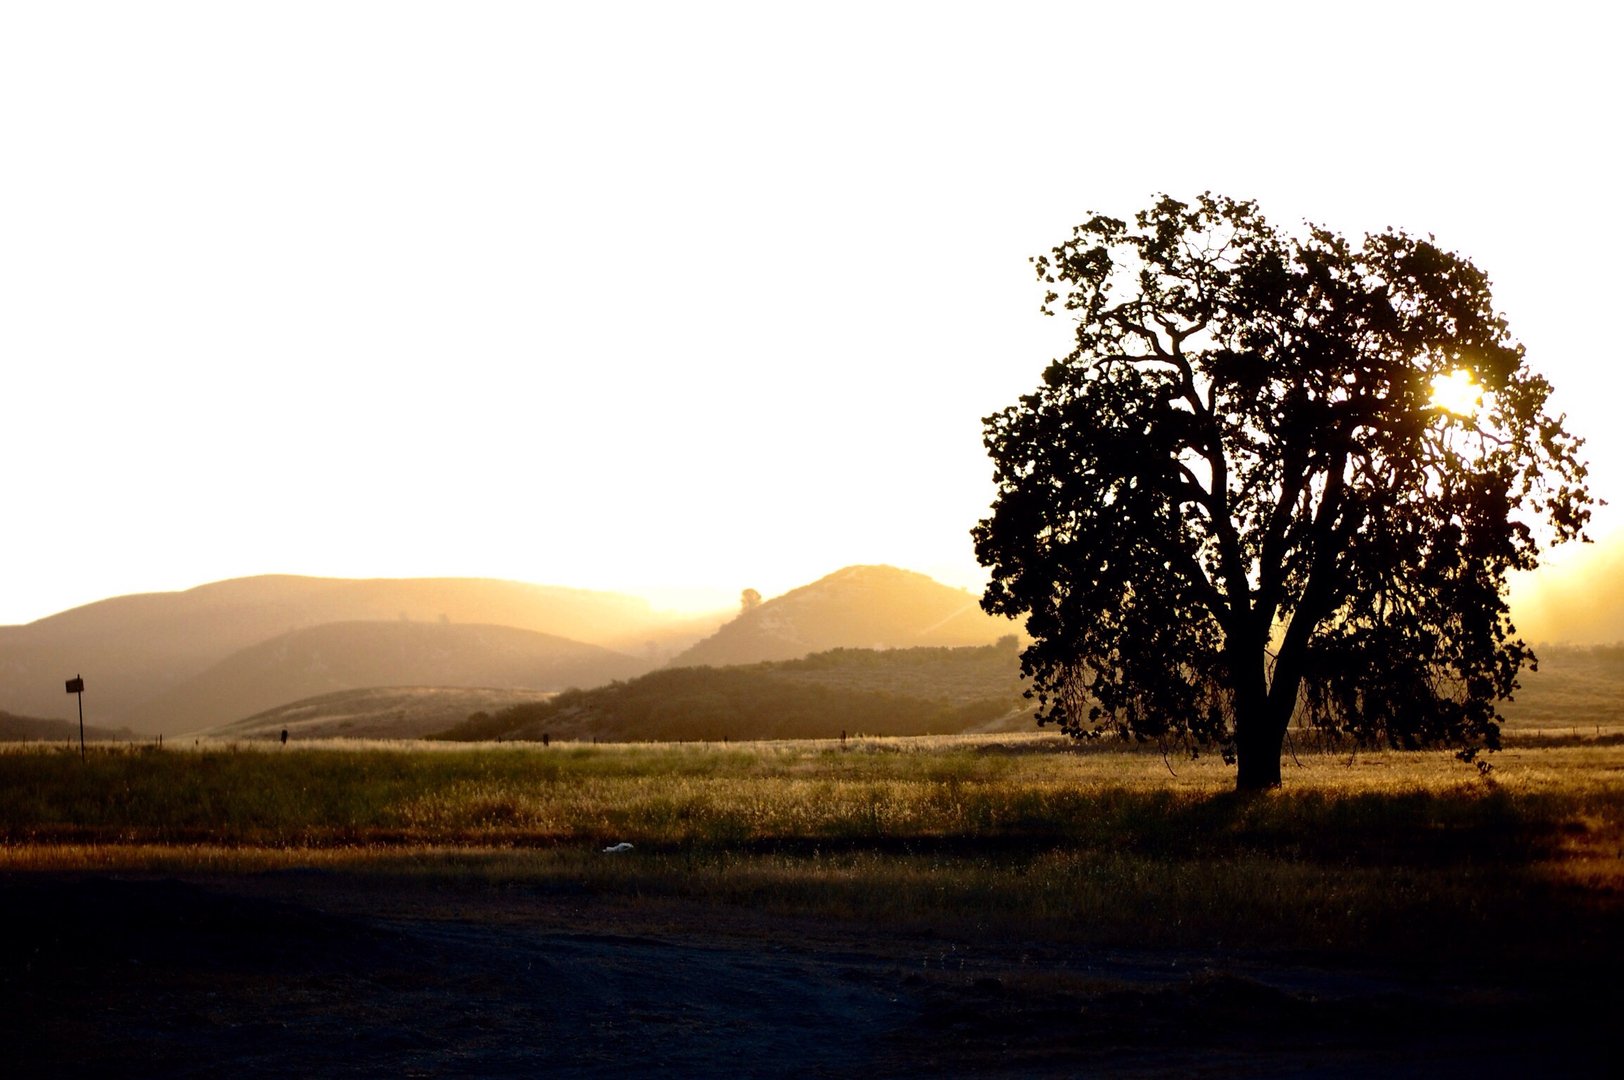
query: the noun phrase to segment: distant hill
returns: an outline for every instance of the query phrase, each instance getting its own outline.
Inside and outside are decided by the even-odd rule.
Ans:
[[[1609,645],[1579,646],[1538,645],[1539,671],[1524,671],[1519,678],[1522,687],[1512,700],[1500,706],[1506,718],[1505,730],[1508,735],[1563,734],[1586,736],[1624,734],[1624,642]]]
[[[672,659],[668,667],[732,665],[799,658],[815,652],[842,647],[889,649],[923,646],[959,646],[988,644],[1017,630],[1017,624],[982,612],[977,597],[966,591],[945,586],[924,575],[887,566],[851,566],[743,612],[715,633]]]
[[[610,741],[833,738],[841,734],[904,735],[1026,729],[1033,724],[1029,703],[1023,698],[1017,647],[1010,643],[977,647],[888,650],[841,649],[797,660],[737,666],[663,669],[624,683],[562,694],[546,702],[520,705],[489,715],[474,716],[441,737],[453,739],[602,739]]]
[[[300,701],[203,734],[210,738],[273,739],[286,727],[293,738],[417,738],[458,727],[463,737],[539,739],[543,731],[556,738],[644,739],[663,726],[665,738],[758,738],[771,729],[824,738],[844,727],[849,733],[1033,730],[1031,702],[1023,701],[1018,652],[1007,645],[975,648],[837,649],[804,658],[682,676],[656,672],[636,681],[637,691],[606,687],[580,694],[576,710],[541,708],[556,695],[536,691],[446,688],[394,688],[348,691]],[[1505,705],[1507,739],[1624,734],[1624,644],[1592,647],[1543,647],[1541,671],[1524,674],[1516,702]],[[746,725],[743,716],[773,715],[769,724]],[[763,685],[757,677],[766,674],[779,685]]]
[[[181,733],[216,727],[290,702],[334,691],[396,686],[513,687],[545,691],[600,684],[646,671],[647,664],[593,645],[512,627],[406,622],[346,622],[298,630],[240,650],[131,712],[132,723],[142,729]]]
[[[102,724],[127,724],[154,733],[149,704],[239,650],[295,630],[341,622],[393,620],[402,622],[501,625],[597,644],[636,656],[645,671],[715,628],[721,619],[677,619],[653,611],[645,600],[624,595],[484,579],[332,579],[276,575],[222,581],[182,592],[126,596],[97,602],[25,625],[0,627],[0,706],[24,713],[61,718],[68,713],[62,680],[83,673],[87,715]]]
[[[410,739],[444,731],[476,713],[497,711],[518,705],[543,702],[555,696],[549,692],[531,690],[446,687],[386,687],[336,692],[280,706],[241,720],[193,734],[212,739],[276,739],[286,729],[292,739],[341,738]]]
[[[0,710],[0,742],[25,741],[52,741],[77,742],[80,736],[78,720],[70,721],[17,716]],[[83,736],[88,740],[131,740],[135,734],[127,729],[109,729],[86,724]]]

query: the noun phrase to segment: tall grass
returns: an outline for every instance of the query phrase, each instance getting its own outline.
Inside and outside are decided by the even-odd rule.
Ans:
[[[1489,779],[1443,753],[1310,756],[1287,766],[1287,788],[1264,798],[1235,796],[1231,771],[1218,760],[1165,762],[1154,754],[1069,752],[1069,743],[1043,736],[714,745],[405,747],[393,745],[167,751],[99,748],[85,762],[56,748],[0,752],[0,870],[109,868],[233,872],[305,866],[488,883],[495,888],[584,889],[625,899],[682,897],[813,914],[928,922],[987,922],[1144,941],[1262,941],[1319,947],[1372,940],[1469,949],[1487,938],[1530,937],[1540,925],[1578,934],[1616,923],[1624,868],[1624,747],[1508,750]],[[603,856],[603,845],[631,841],[630,856]]]
[[[203,842],[274,845],[373,842],[465,842],[546,845],[615,839],[664,846],[828,842],[895,845],[916,842],[1052,841],[1152,848],[1178,854],[1239,844],[1333,855],[1378,842],[1407,849],[1439,835],[1483,831],[1485,854],[1535,842],[1529,834],[1568,819],[1618,825],[1623,749],[1570,747],[1511,751],[1488,780],[1443,754],[1364,754],[1352,758],[1313,756],[1289,771],[1286,789],[1264,800],[1233,796],[1231,770],[1216,760],[1165,762],[1154,754],[1067,754],[1065,743],[1028,737],[995,739],[946,738],[832,743],[491,746],[427,750],[391,745],[165,751],[99,748],[86,760],[55,750],[0,752],[0,841]]]

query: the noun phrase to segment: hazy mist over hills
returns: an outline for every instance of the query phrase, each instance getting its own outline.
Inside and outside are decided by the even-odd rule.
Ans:
[[[266,574],[206,584],[181,592],[122,596],[79,607],[20,627],[0,627],[0,642],[25,629],[27,641],[42,643],[127,642],[138,633],[151,648],[184,653],[241,647],[293,629],[329,622],[386,620],[476,622],[554,633],[615,649],[633,642],[638,633],[670,622],[641,598],[622,594],[481,578],[341,579]]]
[[[1624,535],[1601,538],[1596,544],[1577,545],[1553,551],[1536,574],[1513,578],[1510,594],[1513,618],[1523,639],[1533,642],[1604,644],[1624,641]]]
[[[260,713],[256,734],[267,724],[322,731],[415,737],[467,718],[571,688],[588,689],[665,668],[744,665],[792,660],[829,650],[985,646],[1021,628],[981,612],[976,595],[894,566],[855,565],[741,610],[696,617],[660,612],[638,596],[485,579],[329,579],[274,575],[219,582],[176,593],[146,594],[104,600],[22,626],[0,627],[0,707],[16,717],[64,722],[74,718],[74,699],[63,692],[64,678],[86,676],[86,719],[94,728],[154,735],[229,729]],[[1513,597],[1520,631],[1531,641],[1601,643],[1624,639],[1624,611],[1613,600],[1624,573],[1624,547],[1603,543],[1568,556],[1533,599]],[[1548,671],[1524,674],[1525,691],[1507,715],[1533,715],[1546,694],[1609,694],[1613,675],[1583,676],[1575,653],[1541,649]],[[885,690],[928,699],[920,687]],[[722,726],[732,734],[746,730],[742,721]],[[47,730],[32,720],[14,731]],[[891,664],[881,682],[904,668]]]
[[[272,575],[211,583],[187,591],[118,597],[64,612],[23,626],[0,627],[0,706],[25,715],[66,718],[73,707],[63,692],[63,680],[78,673],[86,676],[86,714],[109,726],[133,725],[140,731],[180,730],[154,712],[152,703],[236,652],[292,632],[332,623],[376,621],[457,625],[471,623],[509,627],[637,655],[630,669],[647,670],[715,628],[725,616],[697,620],[656,612],[641,597],[485,579],[333,579]],[[254,707],[262,708],[306,695],[295,693]],[[240,719],[240,715],[212,718],[209,723]]]
[[[80,731],[77,720],[45,719],[19,716],[0,710],[0,741],[62,741],[73,742],[79,739]],[[88,740],[121,740],[130,738],[135,734],[128,729],[109,729],[87,724],[84,729],[84,737]]]
[[[105,727],[127,726],[142,734],[176,734],[234,723],[256,713],[324,693],[391,687],[476,687],[547,691],[589,687],[641,674],[661,665],[729,664],[796,658],[829,648],[986,645],[1015,628],[980,611],[975,596],[912,572],[884,566],[853,566],[742,612],[696,617],[657,612],[643,598],[486,579],[328,579],[273,575],[213,583],[182,592],[115,597],[21,626],[0,627],[0,706],[24,715],[66,719],[74,707],[62,681],[76,673],[86,676],[86,715]]]
[[[593,686],[647,672],[649,663],[590,644],[514,627],[381,621],[329,623],[288,633],[239,651],[128,713],[124,722],[141,731],[189,732],[240,719],[288,702],[336,691],[399,686],[519,688],[534,690],[558,690],[578,686]]]

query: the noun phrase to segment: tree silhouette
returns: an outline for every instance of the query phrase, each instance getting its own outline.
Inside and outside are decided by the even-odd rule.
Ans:
[[[1283,739],[1294,714],[1360,738],[1402,747],[1450,743],[1467,759],[1498,745],[1498,705],[1533,655],[1508,621],[1506,573],[1535,566],[1541,545],[1581,537],[1591,506],[1576,440],[1544,409],[1551,385],[1531,371],[1492,303],[1487,278],[1465,259],[1395,230],[1368,236],[1361,246],[1313,225],[1299,239],[1268,226],[1254,204],[1205,194],[1190,205],[1164,196],[1130,223],[1096,215],[1034,266],[1048,289],[1043,311],[1076,318],[1075,349],[1049,366],[1038,389],[984,422],[998,490],[991,514],[973,530],[978,559],[992,571],[982,604],[991,613],[1025,617],[1032,643],[1021,656],[1044,720],[1078,736],[1105,734],[1219,745],[1237,761],[1238,788],[1278,786]],[[1481,387],[1482,402],[1442,408],[1434,385]]]

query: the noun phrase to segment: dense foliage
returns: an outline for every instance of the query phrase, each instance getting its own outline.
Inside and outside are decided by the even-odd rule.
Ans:
[[[1492,301],[1486,277],[1465,259],[1395,230],[1368,236],[1360,247],[1319,226],[1296,238],[1268,225],[1253,204],[1205,195],[1190,205],[1165,197],[1129,222],[1097,215],[1036,264],[1050,315],[1062,309],[1076,319],[1075,348],[1045,371],[1040,388],[985,423],[998,491],[992,514],[973,530],[978,557],[992,572],[983,603],[989,612],[1024,617],[1033,642],[1022,657],[1047,719],[1077,735],[1105,733],[1219,744],[1238,755],[1241,788],[1278,785],[1282,736],[1298,708],[1315,723],[1401,747],[1450,741],[1469,753],[1498,744],[1498,708],[1532,655],[1507,618],[1506,574],[1535,566],[1541,543],[1580,537],[1590,511],[1578,443],[1544,408],[1551,385],[1530,370]],[[1481,404],[1452,413],[1432,401],[1436,384],[1468,379],[1483,390]]]

